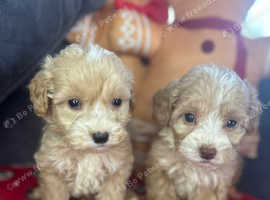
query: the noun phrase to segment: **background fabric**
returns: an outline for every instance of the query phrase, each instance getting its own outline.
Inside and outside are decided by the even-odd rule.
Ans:
[[[94,11],[104,5],[105,0],[32,0],[25,0],[21,1],[15,0],[1,0],[0,3],[0,102],[2,102],[6,97],[20,85],[21,85],[35,73],[39,68],[39,64],[44,56],[53,52],[62,42],[66,34],[79,18],[85,14]]]

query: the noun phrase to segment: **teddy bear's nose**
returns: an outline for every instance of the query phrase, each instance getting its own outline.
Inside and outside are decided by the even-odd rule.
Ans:
[[[211,160],[212,159],[216,156],[217,152],[216,148],[211,148],[203,146],[202,147],[201,146],[199,150],[200,156],[200,157],[207,160]]]
[[[99,144],[103,144],[107,142],[109,137],[109,136],[108,132],[103,132],[105,133],[96,132],[98,133],[93,133],[92,136],[95,143]]]

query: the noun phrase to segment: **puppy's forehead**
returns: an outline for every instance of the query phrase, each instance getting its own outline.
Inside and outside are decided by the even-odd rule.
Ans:
[[[235,105],[240,104],[247,103],[249,99],[248,98],[247,87],[243,80],[241,80],[236,73],[226,68],[220,67],[195,67],[186,75],[180,80],[180,98],[182,103],[184,100],[194,102],[198,101],[207,103],[207,107],[213,106],[215,107],[230,103]]]
[[[74,96],[80,96],[90,94],[85,91],[90,91],[91,94],[97,93],[101,91],[104,87],[110,85],[110,89],[126,88],[126,90],[130,90],[132,86],[133,80],[132,74],[128,70],[123,64],[119,58],[114,55],[110,54],[105,54],[97,59],[93,59],[94,55],[82,54],[83,55],[66,56],[62,56],[55,58],[54,62],[55,68],[53,71],[53,77],[56,91],[68,93]]]

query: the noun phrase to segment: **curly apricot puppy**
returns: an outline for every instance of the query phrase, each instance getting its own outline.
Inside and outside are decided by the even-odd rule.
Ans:
[[[153,145],[149,155],[148,166],[154,169],[147,177],[148,200],[163,200],[167,199],[174,200],[226,200],[228,188],[232,185],[241,165],[241,159],[237,151],[237,147],[242,137],[255,129],[258,125],[258,120],[261,109],[261,106],[258,100],[256,91],[248,84],[244,81],[240,79],[236,73],[226,68],[211,66],[196,66],[180,80],[171,82],[167,87],[158,91],[154,97],[154,111],[153,116],[159,123],[163,127]]]
[[[36,114],[48,121],[39,151],[35,155],[35,159],[40,172],[40,189],[42,200],[67,200],[71,197],[89,198],[94,196],[98,200],[123,200],[126,194],[126,183],[131,172],[133,161],[132,150],[126,126],[130,118],[130,107],[133,103],[133,75],[122,63],[116,55],[98,46],[91,46],[86,52],[77,45],[70,45],[54,58],[47,57],[41,71],[34,77],[29,86],[31,98]]]

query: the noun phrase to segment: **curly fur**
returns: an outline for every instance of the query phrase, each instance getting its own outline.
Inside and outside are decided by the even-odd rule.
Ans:
[[[119,58],[114,54],[98,46],[90,46],[88,51],[83,50],[77,45],[70,45],[54,58],[47,57],[40,72],[34,77],[29,86],[31,99],[34,105],[34,109],[36,113],[47,121],[47,125],[42,140],[40,148],[35,155],[35,159],[40,172],[40,191],[43,200],[68,200],[71,196],[76,197],[84,197],[89,198],[92,196],[99,200],[119,200],[124,199],[126,191],[126,183],[132,169],[133,159],[131,146],[128,134],[126,130],[126,126],[130,118],[130,107],[133,103],[133,77],[130,71],[124,66]],[[103,145],[96,144],[92,138],[92,134],[96,132],[109,132],[109,140]],[[68,105],[68,101],[73,98],[78,98],[82,106],[78,109],[73,109]],[[122,105],[119,107],[113,107],[112,102],[113,98],[122,98]]]
[[[160,124],[162,128],[150,152],[147,166],[156,168],[147,178],[147,195],[149,200],[162,200],[166,199],[175,200],[226,200],[228,188],[233,184],[241,169],[241,159],[237,151],[237,147],[243,136],[249,133],[258,126],[258,120],[261,108],[260,102],[258,100],[256,90],[247,83],[239,78],[236,73],[226,68],[213,66],[199,66],[194,68],[181,79],[170,83],[167,87],[157,92],[153,99],[154,112],[153,117]],[[215,148],[217,152],[216,156],[210,160],[205,160],[200,155],[200,146]],[[185,113],[192,113],[196,118],[195,123],[188,123],[185,119]],[[237,126],[230,128],[226,127],[227,120],[233,120],[237,121]]]

